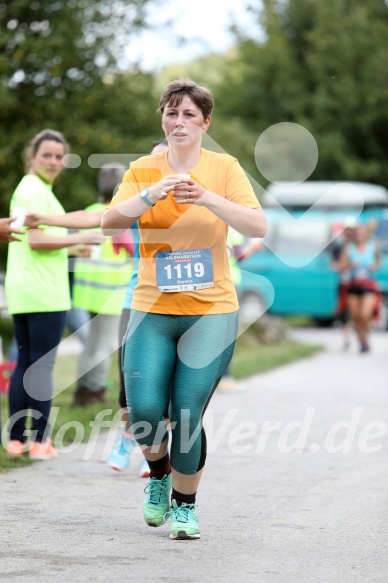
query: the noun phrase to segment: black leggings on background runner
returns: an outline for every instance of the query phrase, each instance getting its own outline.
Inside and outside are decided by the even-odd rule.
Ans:
[[[122,369],[122,347],[123,339],[126,333],[127,328],[130,316],[131,310],[127,309],[123,309],[120,319],[119,326],[119,341],[118,358],[119,368],[120,382],[119,403],[121,408],[126,408],[127,406],[126,398],[124,381],[124,377]]]

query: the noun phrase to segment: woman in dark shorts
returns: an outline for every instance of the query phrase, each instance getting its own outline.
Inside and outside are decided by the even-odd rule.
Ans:
[[[380,267],[380,254],[375,242],[370,239],[369,231],[366,225],[357,225],[354,234],[354,241],[347,244],[343,250],[341,258],[341,270],[350,270],[350,278],[347,291],[348,299],[348,306],[360,344],[360,352],[368,352],[370,348],[368,339],[368,335],[373,318],[378,311],[379,302],[382,297],[374,276],[375,272]]]

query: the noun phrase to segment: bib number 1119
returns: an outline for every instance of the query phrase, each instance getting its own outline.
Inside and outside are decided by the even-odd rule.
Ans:
[[[172,267],[170,264],[165,266],[164,268],[166,272],[167,278],[169,280],[173,279],[173,270],[175,270],[174,279],[191,278],[194,276],[198,278],[202,278],[205,271],[203,263],[197,262],[192,265],[191,263],[185,264],[177,264]]]
[[[162,292],[183,292],[196,291],[208,288],[214,287],[212,252],[210,247],[203,249],[194,249],[167,251],[156,252],[156,276],[158,289]]]

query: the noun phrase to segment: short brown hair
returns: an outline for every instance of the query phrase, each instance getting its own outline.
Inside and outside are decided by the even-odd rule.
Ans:
[[[211,115],[214,104],[213,97],[211,93],[206,87],[200,86],[193,81],[186,79],[176,80],[166,85],[160,98],[159,111],[163,114],[164,110],[166,106],[176,107],[181,103],[184,96],[187,95],[197,106],[202,112],[204,119],[206,119]]]

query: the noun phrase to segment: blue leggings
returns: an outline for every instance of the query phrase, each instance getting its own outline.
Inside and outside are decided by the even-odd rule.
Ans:
[[[9,395],[9,413],[11,418],[10,429],[10,439],[25,442],[26,438],[25,431],[27,410],[30,409],[32,414],[32,440],[37,441],[43,441],[49,431],[48,420],[51,406],[52,390],[52,372],[55,360],[57,346],[61,340],[65,323],[66,311],[54,312],[19,314],[13,316],[14,330],[19,352],[16,369],[12,377]]]
[[[197,316],[184,316],[147,313],[131,310],[122,359],[127,401],[130,415],[132,431],[140,444],[148,446],[161,444],[167,437],[164,415],[168,402],[172,429],[171,452],[171,465],[177,471],[187,475],[196,473],[204,466],[206,455],[206,439],[202,424],[203,415],[217,385],[232,357],[238,326],[237,313]]]

